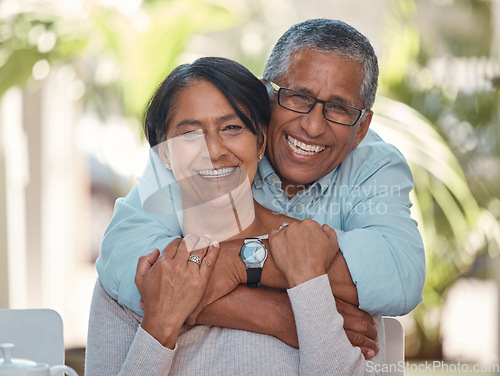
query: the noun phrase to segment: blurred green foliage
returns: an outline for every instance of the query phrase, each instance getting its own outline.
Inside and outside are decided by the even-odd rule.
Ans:
[[[383,117],[392,117],[401,124],[392,124],[393,131],[397,133],[393,143],[401,147],[409,161],[415,178],[415,204],[426,249],[427,275],[423,302],[411,315],[416,323],[416,331],[407,344],[407,356],[431,358],[440,356],[440,311],[444,303],[447,289],[460,277],[483,273],[474,269],[477,257],[497,257],[500,241],[499,214],[486,209],[497,202],[500,195],[499,173],[500,155],[499,149],[500,135],[500,98],[498,88],[495,84],[495,62],[490,55],[492,44],[492,5],[490,1],[459,0],[445,3],[436,1],[394,0],[386,20],[386,42],[389,52],[381,63],[381,93],[408,106],[394,117],[396,106],[383,105],[378,108]]]
[[[39,5],[34,12],[30,7],[0,19],[0,97],[11,86],[24,86],[34,82],[33,71],[36,63],[45,60],[52,66],[71,65],[85,85],[84,106],[104,118],[111,115],[125,115],[140,119],[151,94],[164,77],[176,66],[188,40],[194,34],[226,29],[235,24],[239,16],[211,1],[187,0],[149,1],[144,2],[139,11],[130,15],[92,1],[85,2],[81,12],[64,14],[52,7]]]
[[[15,14],[0,19],[0,97],[4,94],[6,90],[13,86],[23,86],[31,80],[34,65],[43,59],[50,63],[58,61],[67,61],[77,56],[86,46],[88,39],[84,34],[76,30],[57,14],[48,11],[43,13],[28,12]]]

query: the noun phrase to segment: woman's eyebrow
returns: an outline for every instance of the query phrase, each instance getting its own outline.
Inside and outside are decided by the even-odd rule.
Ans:
[[[184,119],[173,125],[173,127],[177,130],[187,126],[198,125],[202,125],[203,121],[196,119]],[[231,114],[226,114],[215,118],[215,122],[218,124],[227,121],[235,120],[236,119],[240,120],[239,119],[238,115],[235,113],[229,113]]]
[[[201,123],[201,121],[194,119],[185,119],[174,125],[175,129],[179,129],[187,126],[196,125],[200,125]]]
[[[238,119],[239,121],[239,116],[235,113],[231,113],[229,114],[223,115],[217,118],[216,119],[216,123],[220,123],[223,122]]]

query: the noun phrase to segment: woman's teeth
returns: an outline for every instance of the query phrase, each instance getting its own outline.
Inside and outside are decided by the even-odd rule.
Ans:
[[[199,171],[198,174],[205,178],[219,178],[227,176],[233,172],[236,168],[237,167],[226,167],[224,168],[217,169],[203,170]]]
[[[325,146],[313,145],[309,145],[302,142],[288,135],[287,137],[287,141],[290,147],[295,153],[303,155],[313,155],[317,154],[325,149]]]

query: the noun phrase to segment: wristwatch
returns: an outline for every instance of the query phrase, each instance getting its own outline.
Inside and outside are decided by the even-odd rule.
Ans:
[[[246,267],[247,273],[247,283],[248,287],[253,288],[257,288],[260,282],[261,278],[262,268],[267,257],[268,252],[266,247],[262,241],[258,238],[246,238],[240,250],[240,256],[244,263]]]

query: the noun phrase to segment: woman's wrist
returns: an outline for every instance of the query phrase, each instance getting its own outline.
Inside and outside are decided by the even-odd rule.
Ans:
[[[182,326],[182,323],[167,323],[163,320],[161,321],[149,318],[146,314],[141,324],[141,327],[159,342],[161,345],[170,349],[174,349],[180,330]]]

